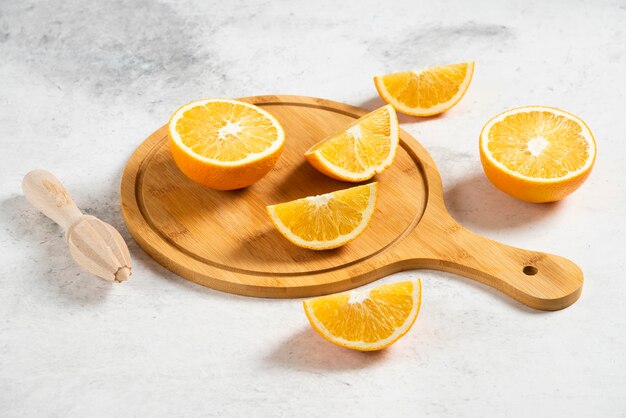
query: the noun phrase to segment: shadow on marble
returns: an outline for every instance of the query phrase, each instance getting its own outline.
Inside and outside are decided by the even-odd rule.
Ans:
[[[514,198],[497,189],[489,181],[485,175],[481,173],[475,173],[460,180],[447,189],[444,194],[446,206],[450,214],[460,223],[469,229],[476,228],[482,230],[493,230],[512,229],[527,224],[535,223],[544,218],[557,215],[561,205],[560,202],[538,204],[525,202]]]
[[[24,246],[29,250],[23,252],[28,259],[20,261],[31,265],[26,270],[32,273],[21,279],[39,282],[34,286],[41,286],[57,296],[79,302],[91,304],[99,303],[105,300],[111,288],[111,284],[81,269],[72,258],[65,240],[63,229],[32,207],[23,195],[15,195],[0,202],[0,216],[6,232],[11,239],[11,245]]]
[[[456,286],[458,286],[457,292],[462,294],[467,292],[488,294],[496,303],[500,303],[505,305],[509,308],[515,310],[520,310],[530,314],[548,314],[552,312],[544,311],[531,308],[515,300],[509,296],[491,287],[479,282],[463,276],[452,273],[436,270],[420,269],[418,270],[408,270],[403,273],[414,273],[421,278],[424,282],[428,281],[428,275],[431,274],[436,277],[448,280]]]
[[[204,296],[228,301],[254,299],[249,297],[224,292],[207,287],[186,279],[168,270],[157,262],[146,253],[133,241],[129,248],[134,263],[142,268],[137,268],[137,272],[143,269],[147,270],[151,273],[149,279],[156,277],[161,280],[165,280],[170,283],[172,283],[187,291],[199,292]]]
[[[396,112],[398,119],[399,124],[406,123],[413,123],[425,121],[430,121],[440,119],[445,117],[446,112],[436,115],[428,117],[424,117],[412,116],[408,115],[398,112]],[[374,96],[356,105],[358,107],[363,108],[367,110],[372,111],[378,108],[387,104],[387,103],[378,96]]]
[[[386,73],[421,68],[425,66],[445,65],[459,62],[464,58],[472,57],[480,62],[483,58],[499,52],[516,41],[517,35],[512,25],[497,23],[487,23],[470,19],[459,22],[436,22],[419,24],[395,36],[386,33],[371,43],[370,51],[377,59],[386,64]],[[410,45],[420,47],[406,47]]]
[[[355,370],[374,366],[388,360],[389,350],[370,352],[362,352],[346,349],[335,345],[325,340],[309,326],[295,333],[291,337],[274,348],[264,359],[269,365],[292,369],[302,369],[316,371],[324,370],[329,371]]]
[[[85,213],[96,217],[110,224],[119,231],[127,244],[133,264],[133,274],[129,280],[135,280],[140,279],[139,275],[142,270],[146,270],[150,273],[149,278],[157,277],[192,291],[199,292],[207,296],[226,300],[243,299],[249,299],[249,297],[232,294],[206,287],[186,279],[172,272],[161,265],[142,249],[132,237],[127,228],[121,213],[119,189],[126,162],[124,158],[115,176],[103,187],[83,189],[79,187],[72,187],[69,193],[74,197],[79,208]],[[54,223],[43,216],[39,215],[43,219],[61,231]],[[24,203],[31,211],[35,211],[26,200],[22,197]],[[80,273],[83,271],[75,265],[76,271]],[[70,257],[68,250],[65,257]]]

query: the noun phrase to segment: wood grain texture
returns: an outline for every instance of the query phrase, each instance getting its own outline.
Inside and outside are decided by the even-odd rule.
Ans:
[[[393,167],[372,179],[379,182],[379,197],[376,211],[368,228],[360,237],[343,247],[326,251],[313,251],[294,246],[275,230],[265,210],[267,205],[350,187],[352,185],[328,178],[309,166],[302,155],[310,146],[326,136],[341,129],[368,111],[353,106],[321,99],[297,96],[259,96],[241,99],[261,106],[275,116],[284,127],[287,137],[283,155],[270,173],[252,186],[239,191],[215,191],[197,184],[186,178],[176,167],[169,152],[166,125],[147,138],[134,153],[126,166],[121,187],[122,212],[130,232],[141,247],[166,268],[192,281],[223,291],[251,296],[285,298],[321,295],[353,288],[401,270],[423,268],[450,271],[487,284],[534,308],[545,310],[563,309],[578,299],[584,278],[581,271],[573,262],[558,256],[515,248],[479,236],[458,225],[446,211],[440,176],[430,156],[419,142],[401,130],[400,147]]]
[[[39,210],[65,229],[65,237],[71,254],[75,261],[85,270],[110,282],[123,282],[131,275],[132,265],[129,252],[125,242],[117,230],[110,225],[92,216],[82,214],[61,182],[52,174],[44,170],[33,170],[24,177],[22,184],[23,191],[27,199]]]
[[[61,226],[65,231],[83,215],[69,195],[62,183],[53,175],[47,171],[43,170],[34,170],[27,173],[22,182],[22,190],[28,201],[45,215]]]

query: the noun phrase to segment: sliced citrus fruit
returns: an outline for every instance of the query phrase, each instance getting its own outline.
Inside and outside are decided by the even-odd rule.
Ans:
[[[430,67],[419,70],[400,72],[374,77],[374,81],[379,94],[383,100],[393,106],[397,111],[414,116],[432,116],[443,112],[455,106],[467,91],[474,72],[474,62],[467,62],[442,66]]]
[[[206,99],[188,103],[180,108],[174,113],[169,122],[169,143],[171,152],[178,167],[189,178],[208,187],[221,190],[228,190],[242,188],[252,184],[268,173],[280,156],[285,142],[285,134],[279,122],[266,111],[252,104],[228,99]]]
[[[358,182],[370,179],[376,174],[382,172],[392,164],[398,147],[399,135],[397,116],[391,105],[386,105],[356,120],[345,130],[330,136],[316,144],[305,153],[305,157],[316,169],[329,177],[345,181]]]
[[[421,279],[382,285],[374,288],[363,290],[359,289],[347,292],[315,298],[303,301],[304,310],[311,325],[320,335],[329,341],[340,346],[361,351],[371,351],[380,350],[392,344],[408,332],[418,316],[421,304],[422,288]]]
[[[496,187],[514,197],[529,202],[549,202],[561,200],[581,186],[590,173],[596,158],[596,143],[590,130],[581,119],[569,113],[555,108],[539,106],[527,106],[506,111],[493,118],[484,126],[480,136],[480,155],[485,174]]]
[[[377,193],[377,182],[358,186],[321,195],[309,197],[266,207],[272,221],[280,233],[293,243],[301,247],[317,250],[323,250],[339,247],[354,239],[365,230],[371,218],[375,208]]]

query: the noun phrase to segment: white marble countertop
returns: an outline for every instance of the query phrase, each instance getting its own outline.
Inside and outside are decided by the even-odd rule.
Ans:
[[[0,4],[0,417],[392,416],[626,417],[626,256],[625,132],[626,4],[622,1],[490,1],[470,6],[466,1],[414,2],[349,1],[341,2],[262,2],[25,0]],[[299,300],[262,300],[220,293],[181,279],[154,262],[129,237],[120,214],[118,189],[123,168],[132,151],[181,104],[200,97],[236,97],[275,93],[324,97],[372,109],[380,105],[371,78],[374,74],[475,59],[475,80],[461,103],[442,117],[424,120],[401,117],[402,127],[419,139],[432,155],[442,174],[447,204],[453,216],[471,230],[509,244],[563,255],[579,264],[586,275],[582,299],[563,311],[548,313],[531,310],[482,285],[454,275],[430,271],[417,271],[424,283],[423,309],[412,331],[392,348],[372,356],[344,350],[325,342],[310,329]],[[482,172],[476,143],[481,126],[493,115],[513,106],[543,104],[562,108],[583,117],[596,136],[600,153],[593,174],[582,188],[559,204],[539,205],[521,203],[493,188]],[[27,204],[19,189],[23,174],[34,168],[47,168],[63,180],[80,207],[121,229],[136,262],[130,281],[114,287],[83,272],[74,265],[63,242],[61,229]],[[407,272],[377,282],[393,281],[417,273]]]

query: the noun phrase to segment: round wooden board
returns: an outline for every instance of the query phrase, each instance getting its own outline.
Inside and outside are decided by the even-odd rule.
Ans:
[[[332,180],[310,167],[302,155],[310,146],[332,133],[342,130],[353,120],[368,112],[362,109],[328,100],[296,96],[260,96],[241,99],[260,106],[276,117],[286,130],[286,144],[282,156],[269,174],[250,187],[236,191],[215,191],[192,182],[178,170],[169,152],[166,126],[162,127],[145,140],[131,157],[124,172],[121,190],[122,212],[130,232],[142,248],[165,267],[186,278],[209,287],[237,294],[264,297],[301,297],[331,293],[356,287],[397,271],[414,268],[445,270],[469,277],[493,287],[529,306],[546,310],[562,309],[577,300],[581,293],[583,276],[578,266],[563,257],[511,247],[474,234],[456,223],[446,211],[439,173],[426,150],[406,132],[400,130],[400,146],[393,165],[372,180],[380,184],[377,207],[369,226],[361,236],[341,248],[324,251],[302,249],[290,243],[275,230],[264,207],[268,205],[351,187],[353,184]]]
[[[332,101],[296,96],[262,96],[243,99],[262,107],[277,118],[286,131],[286,144],[281,158],[271,172],[249,188],[235,191],[216,191],[192,182],[178,170],[169,152],[166,125],[159,129],[144,141],[131,157],[124,174],[121,193],[123,213],[129,230],[137,242],[162,265],[186,278],[217,289],[246,295],[283,297],[316,295],[354,287],[363,283],[347,281],[345,275],[333,273],[347,266],[365,262],[398,241],[416,225],[424,211],[427,199],[427,187],[421,162],[408,142],[417,143],[407,133],[401,132],[401,144],[393,166],[371,180],[379,183],[377,209],[367,230],[353,242],[335,250],[317,251],[300,248],[292,244],[276,231],[264,207],[268,205],[355,186],[349,183],[333,180],[318,172],[307,163],[303,155],[308,148],[328,135],[344,128],[353,120],[365,114],[365,110]]]

